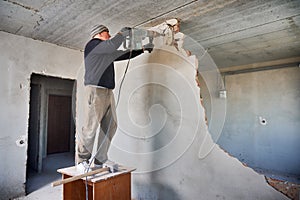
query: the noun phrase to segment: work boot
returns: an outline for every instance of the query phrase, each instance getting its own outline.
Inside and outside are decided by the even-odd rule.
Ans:
[[[118,172],[119,168],[119,165],[116,163],[112,161],[108,160],[104,162],[103,167],[109,167],[111,172],[113,173]]]
[[[89,163],[87,161],[83,161],[83,162],[77,164],[76,169],[77,171],[83,174],[83,173],[87,173],[87,172],[91,171],[91,169]]]
[[[94,161],[94,167],[97,168],[102,168],[103,167],[103,163],[99,161],[96,159]]]

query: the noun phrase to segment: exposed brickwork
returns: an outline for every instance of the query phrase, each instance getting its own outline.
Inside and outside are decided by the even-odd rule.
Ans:
[[[267,180],[268,184],[275,188],[277,190],[284,194],[288,197],[293,200],[299,200],[300,198],[300,185],[298,184],[293,183],[285,181],[278,180],[267,177],[266,178],[266,182]]]

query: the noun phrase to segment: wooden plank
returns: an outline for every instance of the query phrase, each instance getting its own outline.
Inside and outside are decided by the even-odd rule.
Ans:
[[[59,184],[64,184],[68,183],[81,179],[85,180],[89,179],[86,177],[94,175],[98,173],[104,172],[105,171],[109,171],[109,168],[107,167],[105,168],[99,168],[95,170],[75,176],[71,176],[70,178],[64,179],[60,181],[56,181],[52,183],[53,188],[55,186],[61,185]]]
[[[120,164],[119,168],[119,172],[111,173],[104,172],[97,174],[96,174],[93,176],[89,176],[88,179],[89,181],[94,182],[95,182],[108,179],[109,178],[116,176],[120,174],[132,172],[133,171],[137,169],[132,167],[128,167],[122,166]],[[60,173],[65,174],[71,176],[78,176],[82,174],[78,171],[77,171],[75,166],[70,166],[72,167],[68,167],[56,170]],[[82,180],[85,180],[85,178],[82,178]]]
[[[135,170],[136,170],[136,168],[124,167],[119,167],[119,171],[114,173],[108,173],[104,174],[101,176],[96,176],[92,178],[91,179],[90,181],[94,183],[97,182],[104,181],[115,176],[119,176],[121,174],[129,173]]]

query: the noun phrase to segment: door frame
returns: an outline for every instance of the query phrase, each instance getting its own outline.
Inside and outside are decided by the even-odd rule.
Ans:
[[[72,106],[71,113],[71,118],[70,141],[70,152],[75,152],[75,112],[76,90],[76,81],[69,79],[64,79],[57,77],[52,77],[36,74],[31,74],[31,84],[40,84],[40,100],[38,105],[40,109],[39,116],[39,128],[38,135],[39,133],[38,146],[38,153],[37,170],[39,173],[42,172],[43,162],[43,158],[47,158],[47,137],[48,115],[48,101],[49,95],[70,96],[72,100],[71,105]],[[55,78],[55,84],[51,84],[53,82],[52,78]],[[71,81],[74,83],[68,82],[66,81]],[[56,79],[59,80],[60,81],[56,81]],[[64,85],[64,81],[66,82]]]
[[[27,165],[30,165],[33,170],[39,171],[39,150],[40,142],[39,144],[40,138],[40,127],[41,99],[41,84],[33,83],[31,81],[30,85],[31,89],[30,90],[30,102],[29,106],[30,108],[30,112],[28,128],[28,142],[28,146],[27,161]],[[36,118],[37,121],[32,121],[32,117]],[[35,110],[37,112],[31,113],[32,109],[33,111]],[[32,130],[33,127],[36,127],[36,130]],[[33,103],[37,103],[34,106]],[[33,124],[31,123],[35,123],[35,125]]]

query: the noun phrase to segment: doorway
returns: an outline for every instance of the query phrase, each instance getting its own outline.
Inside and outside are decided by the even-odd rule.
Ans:
[[[26,178],[26,194],[30,193],[41,187],[54,181],[57,176],[56,169],[74,165],[75,161],[75,123],[74,119],[75,99],[76,89],[74,80],[58,78],[36,74],[32,74],[30,81],[30,102],[28,134],[28,142]]]

